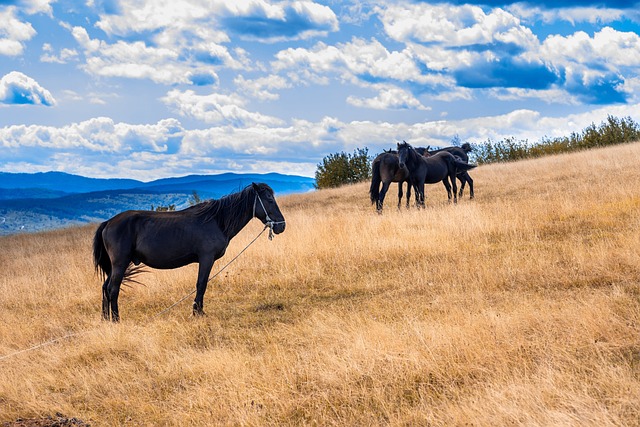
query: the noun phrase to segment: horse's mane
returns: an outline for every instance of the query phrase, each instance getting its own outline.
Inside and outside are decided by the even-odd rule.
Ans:
[[[242,213],[252,209],[255,199],[252,194],[254,190],[251,184],[240,191],[224,196],[219,199],[212,199],[193,206],[187,209],[197,216],[201,218],[204,224],[215,220],[222,231],[226,235],[230,229],[237,229],[243,220]],[[266,184],[259,184],[261,190],[268,190],[273,194],[271,187]]]
[[[222,231],[226,234],[229,229],[233,228],[241,221],[243,216],[239,213],[244,212],[252,206],[253,198],[249,196],[249,192],[252,186],[247,186],[241,191],[224,196],[219,199],[213,199],[200,203],[189,208],[187,210],[191,211],[194,215],[200,217],[205,224],[215,220]]]

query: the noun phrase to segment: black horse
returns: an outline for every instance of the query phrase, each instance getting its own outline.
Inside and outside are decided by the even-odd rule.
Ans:
[[[407,168],[400,165],[397,151],[388,150],[378,155],[372,162],[372,179],[369,192],[371,203],[376,205],[377,212],[382,213],[384,199],[389,187],[392,182],[398,182],[398,210],[401,206],[403,193],[403,184],[407,181],[406,202],[406,207],[409,209],[411,193],[411,185],[409,181],[409,172]],[[421,154],[428,152],[428,148],[419,147],[415,149]],[[382,182],[382,188],[379,187]]]
[[[436,154],[443,151],[447,151],[456,156],[466,163],[470,162],[469,161],[468,153],[473,150],[470,144],[468,142],[463,144],[459,147],[453,146],[435,150],[427,150],[430,155]],[[462,198],[466,182],[469,184],[470,194],[470,199],[474,199],[474,193],[473,180],[466,170],[462,172],[458,173],[457,178],[461,181],[461,186],[459,192],[459,197]]]
[[[391,152],[384,152],[377,156],[372,163],[372,179],[369,192],[370,194],[371,204],[375,203],[377,211],[382,213],[384,199],[389,187],[392,182],[398,182],[398,208],[400,208],[403,194],[403,183],[407,181],[407,187],[406,202],[408,208],[411,191],[411,187],[408,181],[409,175],[408,168],[400,166],[397,153]],[[382,189],[379,188],[382,181]]]
[[[101,271],[106,278],[103,285],[102,318],[109,321],[111,309],[111,321],[119,321],[118,297],[121,283],[135,273],[135,267],[141,263],[156,269],[173,269],[197,262],[199,266],[193,310],[194,316],[203,314],[203,300],[213,263],[224,255],[229,242],[252,218],[256,217],[278,234],[285,230],[285,220],[276,202],[273,191],[268,185],[254,183],[241,191],[216,200],[210,200],[180,211],[168,212],[140,211],[125,211],[102,223],[96,231],[93,244],[93,254],[96,271]]]
[[[453,187],[453,195],[454,203],[457,203],[457,192],[456,175],[461,172],[469,170],[477,166],[469,164],[457,159],[454,155],[446,151],[441,152],[429,157],[422,156],[408,143],[404,142],[398,145],[398,151],[399,161],[401,166],[406,166],[409,172],[409,178],[416,194],[416,203],[418,207],[424,207],[424,183],[432,184],[442,181],[447,191],[449,200],[451,200],[452,196],[451,187]]]

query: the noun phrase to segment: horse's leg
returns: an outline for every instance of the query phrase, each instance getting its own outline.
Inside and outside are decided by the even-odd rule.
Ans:
[[[382,212],[384,199],[390,185],[390,181],[389,181],[384,180],[383,183],[382,188],[380,192],[379,199],[377,205],[377,209],[380,214]]]
[[[123,280],[128,263],[124,265],[119,265],[113,266],[109,282],[108,289],[108,296],[111,308],[111,320],[114,322],[119,322],[120,318],[119,316],[118,299],[121,284]]]
[[[414,186],[414,191],[416,199],[416,205],[418,209],[423,208],[425,208],[425,202],[424,183],[420,184],[418,184]]]
[[[210,273],[214,262],[213,259],[204,259],[199,261],[198,277],[196,287],[196,296],[194,300],[193,309],[193,315],[196,316],[204,315],[203,304],[203,300],[206,290],[209,278]]]
[[[402,199],[403,195],[403,188],[402,190],[403,185],[403,181],[399,181],[398,184],[398,210],[402,209],[401,208]]]
[[[442,181],[444,185],[448,195],[448,199],[450,203],[451,202],[452,196],[451,190],[451,186],[449,182],[449,178],[447,177],[445,177]]]
[[[410,207],[411,188],[411,184],[408,180],[407,182],[407,186],[406,199],[406,208],[409,209]]]
[[[461,183],[461,186],[459,192],[459,197],[462,198],[463,196],[465,186],[466,182],[466,172],[464,172],[464,173],[457,176]]]
[[[102,302],[102,319],[106,321],[110,320],[110,300],[109,296],[108,287],[110,280],[111,275],[108,275],[103,285],[102,290],[103,295]]]
[[[450,178],[451,184],[453,188],[452,189],[454,201],[454,204],[457,203],[457,187],[456,174],[455,172],[451,174],[450,173]]]
[[[469,172],[465,172],[467,182],[469,183],[470,193],[470,199],[474,199],[474,193],[473,180],[468,173]]]

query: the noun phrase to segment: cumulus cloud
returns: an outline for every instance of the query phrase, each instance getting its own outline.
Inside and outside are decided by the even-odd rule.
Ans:
[[[352,97],[347,101],[354,106],[366,106],[370,108],[384,108],[385,103],[390,108],[421,108],[415,97],[409,99],[407,89],[400,86],[410,86],[420,91],[437,89],[441,92],[447,92],[454,82],[452,78],[439,72],[426,70],[420,64],[413,48],[409,46],[399,51],[388,50],[379,40],[372,38],[367,40],[354,37],[350,42],[340,43],[333,46],[320,42],[310,49],[302,48],[289,48],[276,53],[276,60],[271,63],[272,69],[277,72],[286,72],[289,79],[293,84],[305,85],[311,82],[318,84],[329,84],[332,77],[339,81],[378,91],[384,86],[385,88],[377,98],[368,100]],[[402,100],[395,101],[390,98],[391,93],[401,96]]]
[[[419,3],[411,5],[393,5],[379,9],[380,18],[388,35],[398,41],[404,42],[437,43],[447,46],[475,46],[500,44],[516,46],[524,48],[537,44],[537,39],[530,29],[522,25],[519,19],[505,10],[495,8],[486,14],[480,7],[468,5],[460,6],[454,6],[446,4],[435,4]]]
[[[136,125],[124,123],[117,123],[106,117],[98,117],[89,120],[60,127],[33,125],[16,125],[0,128],[0,145],[8,149],[31,147],[48,148],[54,150],[82,150],[87,152],[128,154],[134,151],[174,152],[178,149],[177,140],[182,137],[184,130],[180,122],[174,119],[166,119],[150,125]]]
[[[391,109],[408,109],[427,110],[428,108],[424,107],[419,100],[414,97],[410,92],[393,86],[383,85],[379,87],[379,94],[372,98],[361,98],[350,96],[347,98],[347,102],[352,105],[359,107],[363,107],[382,110]]]
[[[22,73],[16,71],[12,71],[4,76],[0,80],[0,103],[7,104],[13,104],[26,105],[24,104],[37,105],[52,106],[57,103],[49,91],[40,86],[35,80]]]
[[[128,41],[122,40],[111,43],[90,36],[85,28],[76,26],[69,29],[83,51],[85,62],[82,68],[89,74],[106,77],[121,77],[137,79],[148,79],[157,83],[172,84],[215,85],[219,79],[215,69],[222,68],[238,69],[244,67],[247,62],[244,50],[236,50],[237,58],[232,55],[226,47],[210,41],[200,41],[197,37],[186,43],[181,42],[183,36],[167,37],[166,33],[158,34],[157,39],[168,39],[163,41],[153,40],[148,42],[143,40]]]
[[[248,5],[240,3],[224,2],[226,10],[222,11],[222,17],[221,22],[224,27],[236,34],[244,38],[269,42],[288,40],[303,39],[326,34],[338,30],[338,21],[336,15],[329,7],[309,1],[302,1],[284,2],[277,4],[255,0]]]
[[[101,11],[96,27],[117,40],[113,42],[90,36],[86,29],[78,26],[69,28],[78,44],[82,47],[86,62],[83,69],[92,75],[146,79],[166,84],[216,85],[219,81],[216,69],[250,70],[257,65],[247,56],[247,52],[239,48],[231,50],[225,45],[231,42],[231,37],[268,42],[303,39],[324,35],[338,29],[338,19],[329,7],[310,1],[283,1],[275,3],[263,0],[253,0],[238,2],[199,0],[186,0],[167,3],[162,0],[135,0],[110,2],[90,3]],[[61,56],[42,56],[49,61],[62,60]]]
[[[36,32],[30,23],[21,21],[17,16],[18,9],[12,6],[4,7],[0,3],[0,55],[15,56],[22,54],[24,49],[23,43],[29,40],[35,36]]]
[[[70,61],[77,59],[79,53],[74,49],[64,48],[60,50],[59,54],[56,55],[53,48],[51,44],[45,43],[42,48],[43,53],[39,59],[43,62],[48,62],[53,63],[64,64]]]
[[[263,0],[251,0],[239,2],[199,0],[189,0],[169,3],[159,0],[118,2],[117,13],[103,13],[97,26],[108,34],[123,35],[154,31],[190,32],[190,28],[197,26],[212,28],[220,28],[248,38],[266,41],[276,41],[302,39],[338,30],[338,19],[329,7],[310,1],[284,1],[275,3]],[[228,41],[228,36],[222,31],[210,32],[202,40],[212,40],[218,43]]]
[[[207,95],[198,95],[193,90],[182,91],[175,89],[169,92],[162,100],[168,105],[172,107],[181,115],[194,118],[210,124],[221,124],[242,127],[253,125],[277,125],[283,123],[280,119],[254,112],[251,112],[245,109],[245,100],[236,94],[228,95],[214,93]]]
[[[271,75],[251,80],[247,80],[241,74],[234,79],[234,83],[240,92],[251,95],[255,99],[272,101],[279,99],[279,95],[276,91],[292,87],[291,81],[279,75]]]
[[[597,104],[624,102],[635,94],[633,87],[627,84],[625,75],[631,70],[640,66],[640,37],[635,33],[618,31],[609,27],[605,27],[591,36],[584,32],[580,31],[568,36],[553,35],[546,38],[540,49],[540,57],[561,71],[564,75],[564,87],[582,102]]]

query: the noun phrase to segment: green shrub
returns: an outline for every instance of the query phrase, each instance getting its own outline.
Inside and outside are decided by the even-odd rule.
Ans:
[[[315,176],[316,181],[315,185],[317,189],[336,187],[346,184],[354,183],[370,179],[371,175],[371,159],[368,154],[368,148],[356,149],[353,154],[348,154],[344,152],[331,154],[323,158],[322,162],[318,164]]]

